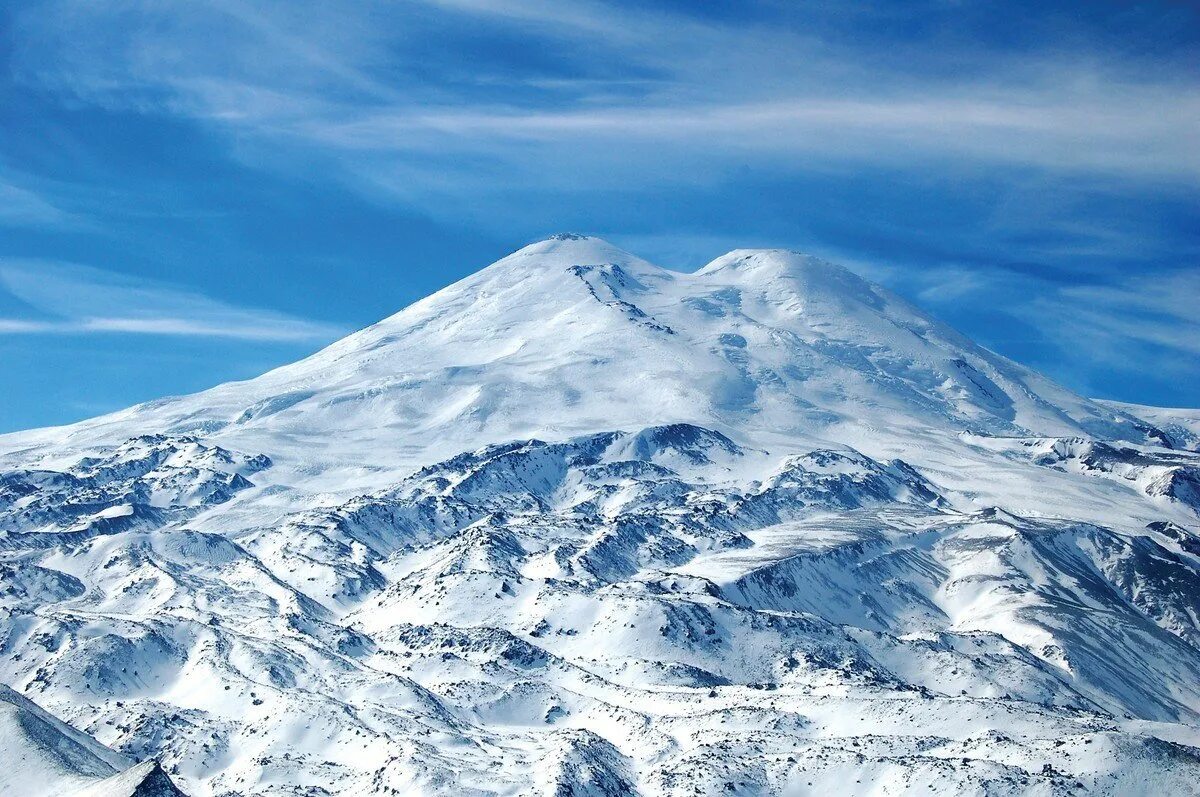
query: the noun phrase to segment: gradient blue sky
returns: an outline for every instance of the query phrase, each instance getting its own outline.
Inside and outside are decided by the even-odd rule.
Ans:
[[[662,265],[689,270],[738,246],[784,246],[826,255],[890,286],[987,345],[1089,395],[1163,405],[1200,407],[1200,5],[1192,2],[904,2],[604,3],[575,0],[427,0],[423,2],[318,2],[23,0],[0,7],[0,431],[70,421],[144,400],[256,375],[361,327],[547,233],[572,230],[601,235]]]

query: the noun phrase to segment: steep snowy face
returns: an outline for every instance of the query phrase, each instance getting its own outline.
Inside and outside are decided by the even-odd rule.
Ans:
[[[529,246],[311,357],[258,378],[64,427],[0,437],[0,679],[131,758],[151,761],[97,783],[163,788],[168,774],[193,794],[730,794],[1191,793],[1200,774],[1200,461],[1188,412],[1096,404],[976,345],[893,294],[829,262],[782,250],[735,250],[691,275],[665,270],[591,237],[560,236]],[[30,745],[12,722],[0,729],[0,744]]]

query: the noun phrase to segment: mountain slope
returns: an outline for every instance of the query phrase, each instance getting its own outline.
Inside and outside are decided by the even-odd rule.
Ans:
[[[691,275],[661,269],[594,238],[559,236],[530,246],[311,357],[249,381],[144,405],[73,426],[0,436],[0,677],[127,755],[160,760],[191,793],[500,794],[890,793],[1193,793],[1200,777],[1200,456],[1141,408],[1093,403],[979,346],[890,293],[838,267],[794,252],[736,250]]]
[[[7,449],[44,445],[115,443],[148,431],[201,435],[242,450],[258,450],[260,441],[302,448],[315,435],[327,450],[304,465],[327,468],[343,459],[385,469],[418,465],[482,443],[674,422],[734,428],[791,442],[796,436],[835,435],[845,426],[876,431],[894,426],[1057,436],[1086,433],[1145,442],[1156,432],[1126,413],[1077,397],[1032,372],[980,348],[885,290],[831,264],[787,251],[733,251],[692,275],[663,270],[597,239],[561,236],[524,249],[301,362],[244,383],[226,385],[191,397],[158,401],[57,432],[10,435],[3,439]],[[331,448],[338,437],[346,440],[343,452]]]
[[[49,714],[18,693],[0,683],[0,758],[6,765],[0,773],[0,791],[13,797],[61,794],[79,797],[183,797],[181,793],[154,761],[135,764]]]

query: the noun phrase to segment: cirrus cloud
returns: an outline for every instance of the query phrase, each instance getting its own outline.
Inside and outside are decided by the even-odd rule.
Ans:
[[[128,277],[98,268],[56,262],[23,260],[0,260],[0,289],[33,313],[22,317],[0,317],[0,334],[74,334],[105,333],[232,338],[257,341],[308,342],[333,340],[345,331],[331,325],[301,319],[273,311],[235,306],[196,293],[165,284]]]

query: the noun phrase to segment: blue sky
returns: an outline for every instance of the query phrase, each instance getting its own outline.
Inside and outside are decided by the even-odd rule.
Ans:
[[[598,234],[663,265],[689,270],[736,246],[785,246],[825,255],[881,281],[991,347],[1089,395],[1170,406],[1200,407],[1200,6],[1185,2],[910,2],[604,3],[573,0],[426,0],[422,2],[319,2],[27,0],[0,6],[0,431],[71,421],[144,400],[256,375],[359,328],[547,233],[569,230]]]

